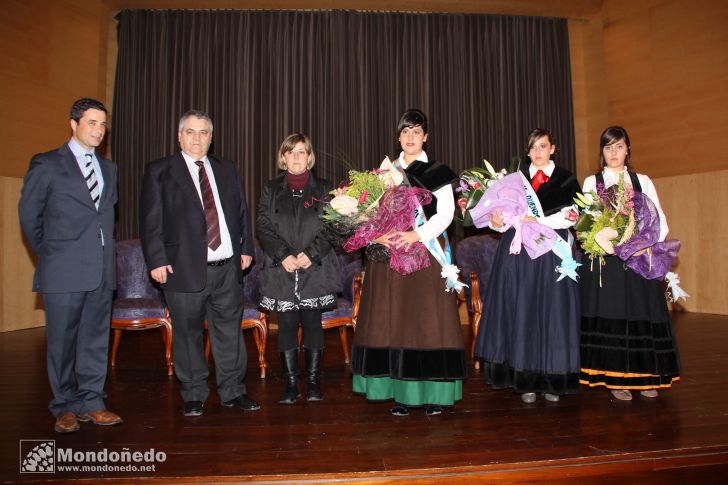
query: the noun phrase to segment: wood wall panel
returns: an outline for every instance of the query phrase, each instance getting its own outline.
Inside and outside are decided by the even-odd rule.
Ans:
[[[671,0],[635,2],[626,0],[605,0],[602,11],[604,24],[603,38],[609,119],[610,123],[623,125],[630,132],[635,167],[654,178],[699,172],[710,172],[728,168],[728,162],[716,149],[718,143],[728,138],[728,28],[728,3],[723,0],[698,0],[690,2]]]
[[[132,9],[200,9],[204,8],[249,9],[301,9],[332,10],[337,9],[346,10],[428,12],[485,13],[512,15],[547,16],[565,18],[592,18],[600,12],[602,0],[564,0],[545,2],[537,0],[422,0],[415,2],[408,0],[102,0],[111,10]]]
[[[574,106],[575,141],[577,161],[576,165],[577,177],[580,182],[598,168],[599,135],[608,124],[608,110],[606,94],[605,65],[603,57],[602,20],[598,18],[587,21],[577,20],[569,20],[569,31],[572,83]]]
[[[5,126],[9,152],[0,168],[2,249],[0,255],[3,271],[0,290],[0,331],[40,325],[44,319],[37,297],[29,291],[34,266],[20,235],[16,212],[21,179],[32,154],[58,146],[70,136],[66,111],[75,98],[94,95],[111,106],[114,79],[115,39],[111,16],[116,8],[334,8],[470,12],[570,17],[570,36],[574,90],[577,168],[580,180],[596,169],[599,133],[609,124],[623,124],[632,134],[635,168],[653,177],[669,219],[672,236],[682,239],[684,246],[678,267],[685,289],[693,295],[685,306],[686,310],[727,314],[725,252],[716,242],[728,239],[726,222],[706,212],[703,196],[725,185],[727,164],[718,145],[728,138],[728,28],[728,2],[721,0],[639,0],[571,0],[545,3],[538,0],[501,1],[495,0],[452,2],[444,0],[426,0],[417,4],[394,1],[211,0],[3,0],[3,27],[0,31],[0,102],[13,117]],[[727,207],[725,195],[712,206]]]
[[[41,299],[31,291],[34,263],[31,255],[22,238],[17,216],[17,207],[22,179],[32,155],[58,147],[71,136],[67,112],[73,100],[86,96],[102,98],[106,91],[106,36],[108,32],[108,9],[98,0],[3,0],[3,27],[0,31],[0,102],[8,116],[5,124],[6,154],[0,169],[0,224],[2,243],[0,254],[2,273],[0,280],[0,332],[43,325],[45,320]]]
[[[3,13],[3,27],[0,32],[0,103],[13,119],[4,126],[6,139],[13,141],[6,146],[6,155],[0,167],[0,176],[22,177],[33,154],[59,146],[70,137],[68,110],[74,100],[84,96],[99,97],[105,95],[106,67],[101,58],[102,48],[101,25],[106,23],[107,10],[99,0],[4,0],[2,5]],[[100,79],[104,84],[100,90]]]
[[[597,168],[599,135],[606,126],[618,124],[628,129],[631,137],[634,169],[653,178],[670,226],[670,237],[680,239],[683,245],[676,270],[680,275],[683,287],[691,296],[688,301],[675,306],[688,311],[728,314],[728,255],[723,241],[728,240],[728,221],[706,207],[728,208],[724,187],[728,181],[728,163],[717,146],[728,137],[728,30],[724,26],[728,21],[728,2],[720,0],[700,0],[690,3],[673,0],[604,0],[601,15],[590,20],[570,20],[570,32],[578,160],[577,169],[580,180]]]
[[[33,257],[23,241],[19,222],[17,209],[22,183],[22,179],[0,176],[0,201],[2,201],[2,210],[0,214],[0,237],[2,242],[0,254],[0,263],[2,267],[2,276],[0,280],[0,332],[40,326],[44,325],[45,317],[42,308],[42,300],[38,294],[32,292],[32,283],[35,265]]]
[[[690,294],[690,298],[676,306],[687,311],[696,311],[728,315],[728,245],[725,241],[728,237],[728,219],[721,213],[728,205],[728,193],[725,189],[728,184],[728,170],[709,172],[653,179],[663,208],[665,212],[670,230],[668,237],[681,240],[682,245],[675,271],[679,274],[682,288]]]

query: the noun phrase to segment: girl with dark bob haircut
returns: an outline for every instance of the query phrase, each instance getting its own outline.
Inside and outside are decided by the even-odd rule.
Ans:
[[[430,254],[430,266],[404,276],[389,268],[387,261],[368,260],[362,291],[360,310],[352,350],[351,367],[353,375],[353,391],[372,401],[395,401],[390,414],[405,417],[413,407],[423,407],[427,415],[441,414],[443,406],[451,406],[462,397],[462,381],[467,375],[465,352],[455,297],[446,291],[440,274],[442,265]],[[405,184],[431,191],[434,200],[416,211],[415,226],[411,230],[387,234],[375,240],[376,245],[405,248],[419,242],[437,252],[435,245],[447,252],[449,245],[445,231],[453,220],[455,206],[452,185],[459,178],[448,167],[429,158],[424,148],[428,135],[426,115],[421,111],[412,109],[402,114],[397,129],[401,151],[394,164],[404,175]]]

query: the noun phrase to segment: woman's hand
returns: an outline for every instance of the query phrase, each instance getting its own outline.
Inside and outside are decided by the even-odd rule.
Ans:
[[[522,222],[538,222],[538,219],[532,216],[526,215],[522,217]]]
[[[301,269],[308,269],[312,264],[311,260],[310,259],[305,253],[302,252],[297,255],[296,259],[298,263],[298,267]]]
[[[386,234],[385,234],[373,240],[372,242],[379,244],[380,244],[386,247],[391,247],[392,243],[391,237],[392,239],[395,233],[391,232]]]
[[[290,255],[281,262],[281,266],[283,267],[285,271],[291,273],[297,270],[300,266],[299,262],[297,258],[291,255]]]
[[[395,248],[402,249],[407,252],[414,243],[419,242],[420,238],[419,234],[415,230],[409,231],[399,232],[395,233],[391,240]]]
[[[493,228],[501,228],[504,224],[504,217],[502,209],[495,209],[492,213],[490,219],[490,223]]]

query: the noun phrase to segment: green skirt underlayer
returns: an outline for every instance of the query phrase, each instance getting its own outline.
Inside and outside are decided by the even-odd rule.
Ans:
[[[364,394],[369,401],[382,401],[393,400],[398,404],[413,407],[430,405],[449,406],[462,399],[462,380],[432,381],[418,381],[393,379],[389,377],[365,377],[359,374],[353,374],[353,393]]]

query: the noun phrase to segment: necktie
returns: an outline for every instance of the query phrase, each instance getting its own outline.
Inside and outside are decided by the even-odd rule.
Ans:
[[[97,210],[98,210],[100,197],[99,190],[99,186],[95,174],[92,161],[93,161],[93,156],[90,152],[85,154],[86,162],[86,174],[85,178],[90,195]]]
[[[214,251],[221,245],[221,238],[218,215],[211,186],[205,169],[203,160],[195,162],[199,169],[199,179],[207,228],[207,246]]]
[[[531,184],[534,190],[534,191],[538,191],[539,187],[544,183],[548,182],[549,178],[542,170],[538,170],[532,179]]]

